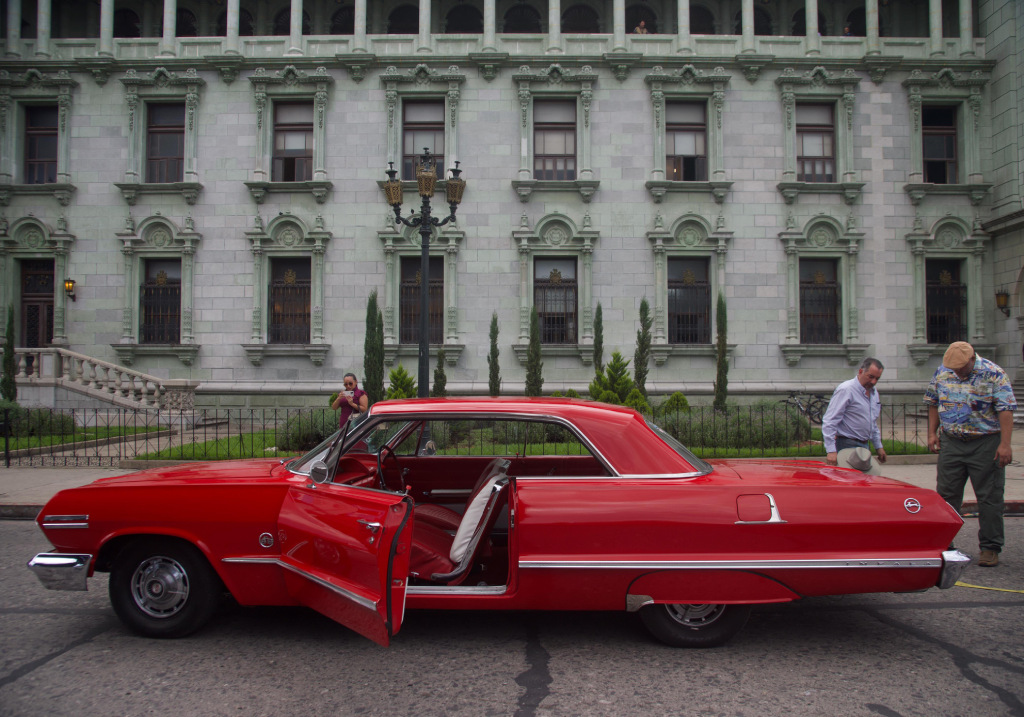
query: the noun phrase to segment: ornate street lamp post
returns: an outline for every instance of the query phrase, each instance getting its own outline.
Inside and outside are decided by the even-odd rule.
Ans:
[[[433,196],[437,178],[436,161],[426,147],[418,162],[416,173],[419,194],[422,199],[420,216],[411,215],[408,219],[401,217],[402,192],[402,181],[396,177],[397,173],[393,166],[394,162],[389,162],[388,179],[383,183],[387,202],[395,211],[396,223],[411,227],[418,227],[421,239],[419,355],[418,360],[418,397],[427,397],[429,393],[429,348],[430,342],[429,319],[429,245],[432,229],[454,221],[457,207],[461,201],[466,184],[459,176],[458,160],[450,171],[453,176],[446,181],[446,196],[450,209],[450,215],[442,220],[432,216],[430,200]]]

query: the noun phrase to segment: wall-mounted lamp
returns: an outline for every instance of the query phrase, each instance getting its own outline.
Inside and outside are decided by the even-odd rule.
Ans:
[[[76,281],[70,278],[66,278],[64,281],[64,289],[66,294],[72,301],[76,301],[75,292],[75,287]]]
[[[995,295],[997,308],[1007,317],[1010,317],[1009,298],[1009,293],[1004,289],[997,290]]]

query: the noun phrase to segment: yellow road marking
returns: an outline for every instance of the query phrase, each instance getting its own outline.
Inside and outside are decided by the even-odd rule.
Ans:
[[[954,584],[959,587],[998,591],[1024,594],[1024,590],[1018,590],[989,587],[970,584],[959,581]]]

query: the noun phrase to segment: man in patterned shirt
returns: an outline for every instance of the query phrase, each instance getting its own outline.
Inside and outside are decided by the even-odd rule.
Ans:
[[[939,453],[937,471],[937,492],[959,513],[968,476],[979,504],[979,566],[995,567],[1004,542],[1003,511],[1005,467],[1012,460],[1011,437],[1014,411],[1017,407],[1008,376],[998,365],[977,355],[969,342],[957,341],[949,346],[925,393],[924,400],[928,407],[928,446],[930,451]]]

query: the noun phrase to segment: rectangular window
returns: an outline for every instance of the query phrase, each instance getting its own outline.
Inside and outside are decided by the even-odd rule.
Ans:
[[[709,260],[702,258],[697,259],[669,258],[668,263],[668,338],[669,344],[711,344],[711,286],[708,278],[709,268]]]
[[[837,261],[830,259],[800,259],[800,340],[802,344],[841,344],[840,321],[840,288],[837,278]]]
[[[311,102],[305,103],[274,103],[274,145],[272,161],[272,182],[288,182],[311,181],[313,174],[313,124],[314,108]]]
[[[25,108],[25,150],[24,183],[29,184],[56,183],[58,134],[58,108],[54,106],[31,106]]]
[[[931,344],[946,344],[967,339],[967,324],[965,317],[967,297],[967,286],[961,282],[961,262],[957,260],[926,260],[926,313],[927,341]]]
[[[445,146],[444,100],[435,101],[408,101],[403,103],[403,132],[402,141],[403,147],[402,178],[406,180],[415,180],[418,160],[424,149],[428,149],[435,158],[438,178],[444,178],[445,168],[444,156]]]
[[[418,344],[420,337],[421,295],[421,258],[409,256],[401,258],[399,342],[403,344]],[[428,315],[429,341],[432,344],[443,344],[444,268],[444,257],[429,257]]]
[[[835,140],[834,109],[833,105],[809,104],[796,104],[797,182],[835,182]]]
[[[957,183],[957,142],[956,107],[948,106],[923,106],[922,111],[923,161],[924,183],[949,184]]]
[[[185,120],[185,103],[147,105],[147,122],[146,183],[170,183],[183,181]]]
[[[270,263],[271,280],[269,290],[270,321],[268,335],[268,343],[288,344],[310,344],[311,308],[311,259],[306,258],[271,258]]]
[[[666,106],[666,178],[670,181],[707,181],[706,118],[706,104],[701,102],[668,102]]]
[[[576,180],[576,100],[539,100],[534,102],[534,178],[538,180]]]
[[[578,291],[576,271],[576,262],[574,258],[537,258],[535,262],[534,289],[534,305],[537,311],[539,322],[540,340],[541,344],[577,344]]]
[[[144,344],[180,344],[181,304],[181,259],[146,259],[144,263],[144,277],[140,290],[140,328],[139,343]]]

